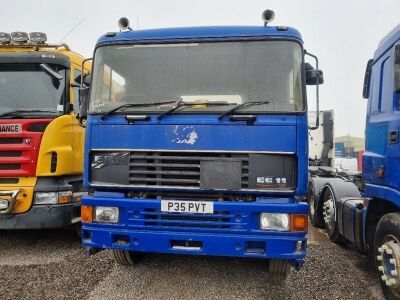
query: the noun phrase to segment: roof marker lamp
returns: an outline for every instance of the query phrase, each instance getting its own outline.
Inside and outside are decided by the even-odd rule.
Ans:
[[[262,18],[264,22],[264,26],[267,26],[267,24],[273,21],[275,17],[275,15],[274,11],[268,9],[264,11],[262,15]]]
[[[12,32],[11,35],[11,41],[15,43],[24,43],[28,41],[29,39],[28,33],[24,32]]]
[[[128,18],[124,17],[123,17],[119,19],[118,24],[118,25],[120,29],[120,31],[132,31],[132,28],[130,27],[130,23]]]
[[[0,43],[3,44],[8,44],[11,40],[11,35],[8,33],[4,32],[0,32]]]
[[[42,44],[46,42],[47,40],[47,35],[45,33],[41,32],[32,32],[28,35],[30,36],[30,41],[33,43]]]

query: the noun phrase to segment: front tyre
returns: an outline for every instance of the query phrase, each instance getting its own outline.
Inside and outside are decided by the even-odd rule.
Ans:
[[[318,207],[318,200],[316,196],[314,186],[313,184],[309,184],[307,195],[308,209],[308,213],[309,219],[311,224],[315,227],[321,228],[323,223],[322,213],[321,212],[320,207]]]
[[[120,250],[112,249],[112,254],[114,261],[121,265],[130,266],[137,264],[140,260],[141,259],[141,255],[137,253],[131,251],[125,250]]]
[[[374,251],[375,265],[377,270],[380,283],[383,293],[386,299],[400,299],[400,225],[400,213],[389,213],[382,217],[379,222],[375,233],[374,246]]]

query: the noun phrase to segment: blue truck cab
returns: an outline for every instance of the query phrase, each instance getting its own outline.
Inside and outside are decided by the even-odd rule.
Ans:
[[[322,72],[303,62],[305,51],[300,33],[292,28],[280,26],[230,26],[156,29],[107,33],[98,40],[95,50],[89,100],[87,105],[87,89],[81,89],[81,119],[86,117],[85,184],[93,193],[82,200],[83,244],[93,252],[102,249],[111,249],[116,261],[123,264],[132,264],[141,252],[246,257],[269,259],[269,271],[285,273],[292,267],[301,268],[306,254],[307,234],[307,204],[302,202],[307,190],[308,149],[306,83],[316,85],[322,82]]]
[[[362,96],[368,100],[365,135],[366,139],[366,147],[362,162],[362,173],[359,180],[334,176],[313,176],[309,182],[308,202],[310,206],[310,219],[312,224],[319,227],[325,226],[332,241],[339,243],[350,242],[362,253],[368,253],[374,262],[384,295],[388,299],[400,299],[400,158],[400,145],[399,141],[400,119],[400,24],[390,32],[379,44],[373,58],[368,61],[366,69]]]

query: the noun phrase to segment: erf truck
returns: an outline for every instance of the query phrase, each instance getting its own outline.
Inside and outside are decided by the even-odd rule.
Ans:
[[[83,244],[92,252],[102,249],[111,249],[116,261],[123,264],[133,264],[140,253],[146,252],[262,258],[268,259],[270,272],[287,273],[292,265],[298,269],[302,266],[306,251],[307,235],[307,204],[301,201],[307,191],[308,142],[306,84],[322,84],[322,72],[304,63],[305,51],[300,33],[295,29],[284,26],[271,27],[266,24],[273,18],[273,11],[263,13],[265,26],[175,28],[131,31],[126,18],[120,20],[121,32],[110,32],[100,38],[95,49],[86,127],[85,162],[84,182],[94,193],[82,199]],[[87,89],[81,89],[81,119],[86,118]]]
[[[82,183],[84,138],[84,129],[80,125],[76,116],[78,111],[78,85],[74,84],[74,79],[80,75],[83,57],[71,51],[66,44],[56,45],[46,44],[47,37],[44,33],[36,32],[28,34],[24,32],[13,32],[12,34],[0,33],[0,230],[9,229],[27,229],[69,227],[80,222],[80,197],[84,191]],[[83,71],[88,74],[89,69]]]
[[[386,299],[400,299],[400,172],[400,146],[399,141],[400,117],[400,24],[381,41],[375,53],[374,58],[368,61],[364,83],[363,96],[368,99],[368,104],[366,120],[366,149],[362,161],[362,177],[358,180],[349,180],[340,176],[313,176],[310,181],[308,194],[309,210],[309,216],[312,224],[316,226],[325,227],[331,240],[338,243],[347,241],[352,243],[361,253],[368,253],[375,263],[382,289]]]

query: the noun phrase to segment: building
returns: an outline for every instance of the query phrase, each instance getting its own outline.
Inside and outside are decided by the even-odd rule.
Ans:
[[[342,136],[338,137],[335,137],[335,156],[338,157],[357,157],[357,152],[365,150],[365,139],[363,138],[354,137],[350,136]]]

